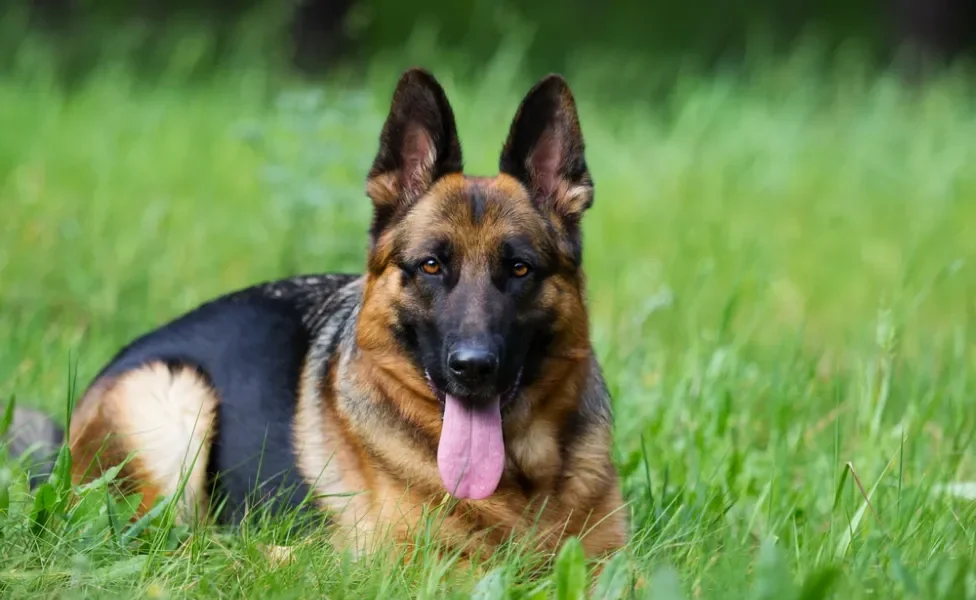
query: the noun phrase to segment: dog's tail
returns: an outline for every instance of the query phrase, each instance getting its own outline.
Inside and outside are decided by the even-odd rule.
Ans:
[[[0,444],[7,447],[12,457],[19,458],[28,472],[32,488],[46,480],[52,471],[60,449],[65,439],[65,431],[51,417],[38,410],[15,405],[12,422],[7,432],[0,437]],[[6,407],[0,407],[0,414],[4,414]]]

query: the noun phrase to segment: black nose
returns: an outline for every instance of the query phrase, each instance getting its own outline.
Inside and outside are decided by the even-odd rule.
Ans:
[[[481,384],[490,380],[496,373],[498,366],[498,359],[496,355],[486,348],[475,346],[459,346],[451,351],[448,356],[448,367],[453,375],[462,382],[468,384]]]

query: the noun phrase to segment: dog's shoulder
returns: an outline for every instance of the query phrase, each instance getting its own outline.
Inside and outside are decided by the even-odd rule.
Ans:
[[[327,304],[334,295],[345,287],[355,282],[360,276],[355,274],[339,273],[324,273],[322,274],[307,274],[259,283],[226,295],[216,301],[226,300],[241,301],[257,297],[269,298],[291,303],[304,315],[313,312]]]
[[[228,307],[244,305],[277,305],[285,308],[292,314],[297,315],[312,338],[316,338],[325,324],[333,320],[336,312],[347,312],[348,305],[358,302],[360,290],[361,275],[348,273],[321,273],[319,274],[306,274],[258,283],[220,296],[202,305],[193,312],[212,310],[226,311]]]

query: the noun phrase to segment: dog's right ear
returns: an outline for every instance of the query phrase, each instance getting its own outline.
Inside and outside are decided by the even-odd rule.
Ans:
[[[401,209],[409,206],[427,192],[437,179],[447,174],[461,172],[463,168],[461,149],[453,113],[443,89],[434,77],[425,70],[417,68],[404,72],[393,95],[391,108],[381,133],[379,149],[368,176],[366,190],[374,205],[374,213],[370,234],[373,242]]]

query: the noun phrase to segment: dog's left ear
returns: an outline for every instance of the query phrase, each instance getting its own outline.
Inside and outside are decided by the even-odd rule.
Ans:
[[[374,215],[370,232],[373,242],[401,208],[407,207],[424,195],[439,178],[450,173],[460,173],[463,168],[462,154],[453,112],[443,89],[434,77],[426,70],[415,68],[405,72],[399,81],[393,96],[391,107],[380,136],[379,149],[367,178],[367,194],[374,203]]]
[[[528,93],[522,102],[514,119],[500,159],[500,171],[514,177],[523,183],[539,207],[553,210],[559,217],[576,224],[585,210],[591,206],[593,199],[593,184],[584,158],[584,145],[575,102],[567,82],[560,75],[549,75],[537,83]]]

